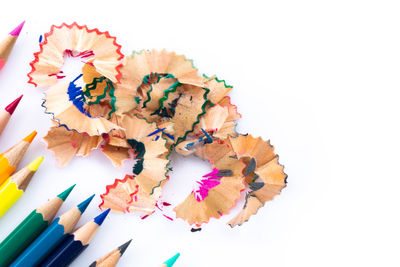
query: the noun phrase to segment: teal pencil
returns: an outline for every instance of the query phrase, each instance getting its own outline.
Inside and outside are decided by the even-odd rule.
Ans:
[[[175,263],[178,258],[179,258],[180,254],[181,253],[178,253],[163,263],[160,267],[172,267]]]
[[[54,198],[38,208],[32,211],[0,244],[0,267],[6,267],[16,259],[29,245],[32,242],[48,227],[61,206],[75,186],[75,184]]]
[[[10,266],[16,267],[37,266],[52,252],[54,248],[58,245],[70,234],[94,196],[93,195],[87,199],[61,216],[54,220],[54,222],[23,252]]]

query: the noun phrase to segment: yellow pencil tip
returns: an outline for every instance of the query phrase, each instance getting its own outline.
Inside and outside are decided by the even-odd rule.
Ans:
[[[28,165],[28,168],[32,171],[36,171],[39,167],[43,160],[44,159],[43,156],[41,156],[37,158]]]
[[[24,138],[23,141],[27,141],[27,142],[31,143],[33,139],[34,139],[37,134],[36,130],[35,132],[34,130],[33,132]]]

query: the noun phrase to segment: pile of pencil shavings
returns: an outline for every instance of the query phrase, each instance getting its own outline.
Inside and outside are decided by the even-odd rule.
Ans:
[[[104,32],[74,23],[70,25],[52,26],[40,44],[40,51],[34,54],[35,59],[31,63],[32,70],[29,74],[29,83],[46,89],[43,105],[54,122],[44,139],[62,167],[75,156],[86,156],[94,149],[101,149],[116,167],[121,166],[124,160],[132,161],[132,173],[108,186],[100,204],[101,209],[110,208],[114,211],[152,214],[159,205],[163,187],[168,180],[169,156],[173,151],[186,156],[193,154],[209,162],[212,171],[204,175],[184,201],[174,208],[177,217],[197,226],[208,222],[211,217],[218,218],[228,213],[240,198],[245,196],[246,200],[241,211],[228,222],[230,226],[240,225],[248,220],[260,207],[280,193],[286,184],[286,176],[269,141],[235,132],[236,122],[241,116],[227,95],[233,88],[214,76],[199,75],[191,60],[169,51],[144,50],[125,57],[120,51],[121,47],[108,32]],[[72,81],[65,81],[62,69],[65,57],[79,57],[84,63],[81,74]],[[79,79],[83,80],[85,87],[76,86]]]

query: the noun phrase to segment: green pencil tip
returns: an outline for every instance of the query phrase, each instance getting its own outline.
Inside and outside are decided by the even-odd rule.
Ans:
[[[89,204],[90,204],[91,201],[95,195],[94,193],[92,196],[91,196],[87,199],[82,202],[77,206],[81,213],[85,213],[84,212]]]
[[[56,196],[59,198],[63,201],[67,200],[66,199],[69,195],[75,186],[77,184],[75,184],[73,185],[58,195]]]
[[[163,263],[169,267],[172,267],[178,258],[179,258],[180,254],[181,253],[178,253]]]

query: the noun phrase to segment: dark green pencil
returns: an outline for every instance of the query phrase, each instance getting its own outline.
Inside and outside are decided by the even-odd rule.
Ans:
[[[75,185],[74,185],[69,188],[38,208],[34,210],[0,243],[0,267],[7,266],[48,226],[63,203],[71,192]]]
[[[38,266],[54,249],[58,245],[64,240],[65,240],[72,231],[76,224],[94,196],[93,195],[87,199],[54,220],[27,248],[12,262],[10,266],[17,267],[28,267]]]

